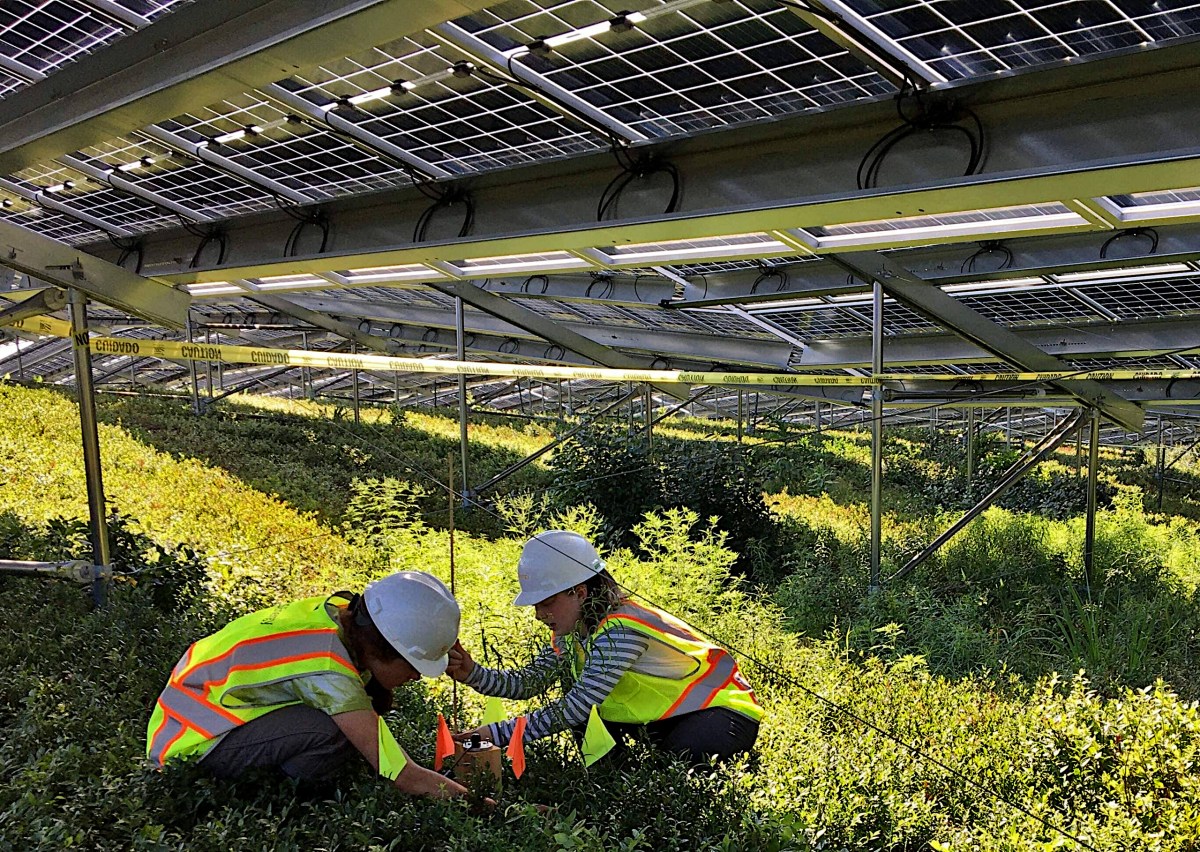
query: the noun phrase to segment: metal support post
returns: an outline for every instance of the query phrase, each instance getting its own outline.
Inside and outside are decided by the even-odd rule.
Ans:
[[[467,377],[461,374],[458,378],[459,402],[459,420],[462,493],[465,500],[470,495],[469,462],[469,438],[467,388]],[[460,361],[465,361],[465,315],[462,297],[455,296],[456,357]]]
[[[1098,408],[1093,408],[1091,414],[1086,519],[1084,549],[1084,568],[1085,582],[1089,590],[1093,579],[1094,557],[1095,523],[1099,456],[1100,412]]]
[[[740,388],[737,392],[737,439],[738,443],[742,443],[744,434],[743,425],[745,411],[744,400],[744,391]]]
[[[210,401],[214,395],[214,391],[212,371],[213,364],[212,361],[206,361],[206,379],[207,395]],[[206,348],[211,345],[211,331],[206,328],[205,333],[205,340]]]
[[[1159,420],[1157,454],[1157,478],[1158,482],[1156,511],[1161,512],[1163,507],[1165,476],[1166,466],[1166,449],[1163,442],[1164,432],[1164,425],[1162,417],[1160,415]]]
[[[648,446],[652,446],[653,442],[653,424],[652,391],[650,385],[646,384],[643,391],[643,417],[646,441]]]
[[[360,392],[359,369],[352,369],[352,384],[353,416],[355,425],[360,425]],[[356,354],[357,350],[357,344],[351,341],[351,355]]]
[[[1077,434],[1076,439],[1075,468],[1076,475],[1081,474],[1082,464],[1082,455],[1083,425],[1081,425]]]
[[[975,448],[975,408],[968,406],[966,413],[966,434],[965,438],[966,460],[966,491],[969,498],[972,492],[974,476]]]
[[[106,591],[106,573],[111,563],[106,517],[106,506],[104,494],[90,351],[88,341],[87,296],[81,291],[71,287],[69,294],[73,341],[73,351],[80,418],[89,513],[89,527],[93,564],[100,569],[92,584],[93,600],[97,606],[104,606]]]
[[[191,392],[193,413],[197,415],[201,414],[201,408],[197,365],[197,361],[189,361],[188,366],[190,377]],[[185,326],[186,338],[189,344],[194,342],[193,333],[193,327],[189,312]]]
[[[874,592],[880,588],[882,491],[883,443],[883,399],[884,387],[877,380],[872,388],[871,412],[872,416],[872,448],[871,511],[871,559],[869,573],[869,591]],[[884,291],[880,282],[876,280],[873,284],[872,346],[872,374],[877,376],[883,373],[883,309]]]

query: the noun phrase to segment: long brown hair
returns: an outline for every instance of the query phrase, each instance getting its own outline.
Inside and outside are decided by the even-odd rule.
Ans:
[[[382,634],[371,618],[362,595],[350,595],[350,603],[342,613],[341,624],[351,656],[357,666],[368,669],[369,660],[376,660],[388,665],[402,657]],[[382,716],[393,707],[393,694],[372,677],[364,686],[375,712]]]
[[[584,584],[588,594],[581,603],[580,618],[588,635],[592,633],[603,619],[622,604],[628,595],[617,583],[606,569],[587,579]]]

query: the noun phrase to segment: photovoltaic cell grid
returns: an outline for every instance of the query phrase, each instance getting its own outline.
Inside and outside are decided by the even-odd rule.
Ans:
[[[1191,368],[1189,363],[1182,363],[1175,359],[1167,357],[1142,357],[1144,358],[1102,359],[1087,359],[1071,360],[1066,362],[1071,369],[1104,370],[1170,370]]]
[[[869,300],[853,300],[799,308],[758,310],[753,312],[756,317],[775,323],[793,335],[805,340],[825,339],[860,336],[871,334],[871,305]],[[884,300],[884,332],[887,336],[940,331],[940,326],[914,311],[889,299]]]
[[[583,0],[537,3],[526,0],[510,0],[455,22],[501,51],[514,51],[513,63],[557,83],[620,122],[654,138],[833,106],[858,99],[890,94],[895,87],[810,27],[789,10],[770,0],[733,0],[729,2],[701,2],[651,19],[624,32],[612,31],[564,44],[545,58],[520,49],[538,37],[559,35],[607,21],[622,12],[652,9],[655,4]]]
[[[130,20],[105,12],[78,0],[5,0],[0,6],[0,53],[42,74],[49,74],[75,58],[112,42],[134,29],[136,18],[131,16]],[[187,0],[116,0],[116,4],[149,21],[161,16]],[[5,79],[0,80],[0,98],[29,82],[5,74]]]
[[[602,149],[606,142],[528,97],[519,88],[497,81],[479,70],[467,76],[450,76],[351,107],[339,107],[339,116],[369,132],[453,173],[461,174],[523,164]],[[455,63],[467,59],[459,50],[435,42],[430,35],[420,35],[387,44],[283,81],[282,85],[321,106],[405,81],[410,82],[449,71]]]
[[[104,239],[104,234],[87,224],[54,211],[31,206],[20,209],[15,208],[0,209],[0,216],[5,220],[29,229],[44,236],[74,245],[83,245]]]
[[[70,0],[7,0],[0,9],[0,48],[6,56],[46,75],[79,55],[93,50],[121,36],[125,31],[118,23],[83,3]]]
[[[24,185],[34,192],[71,180],[75,187],[52,193],[55,199],[71,208],[121,228],[136,232],[146,231],[175,224],[176,217],[138,198],[100,185],[73,169],[51,164],[31,167],[15,174],[13,180]]]
[[[1015,70],[1200,34],[1200,2],[1193,0],[998,0],[927,0],[921,2],[898,0],[844,0],[845,4],[884,33],[951,80],[970,78],[1001,71]]]
[[[1120,207],[1140,207],[1164,204],[1196,202],[1200,200],[1200,188],[1190,188],[1170,191],[1163,191],[1134,193],[1126,195],[1110,196],[1110,199]]]
[[[1019,290],[1003,293],[973,296],[959,296],[957,301],[989,319],[1006,326],[1032,326],[1090,319],[1106,319],[1096,309],[1070,296],[1070,290],[1044,288]]]
[[[1130,319],[1194,315],[1200,313],[1200,278],[1174,278],[1126,282],[1109,282],[1098,285],[1085,285],[1078,287],[1079,291],[1123,319]]]
[[[153,164],[120,173],[120,177],[139,187],[207,217],[222,218],[272,207],[275,203],[269,193],[229,176],[207,165],[177,153],[154,141],[137,137],[121,137],[77,153],[101,169],[116,168],[151,157]]]
[[[1054,203],[1021,206],[902,218],[891,220],[881,220],[838,225],[806,227],[805,231],[815,236],[832,236],[909,230],[986,222],[996,222],[1040,216],[1054,216],[1072,213],[1064,204]]]
[[[214,151],[242,166],[293,189],[307,194],[315,200],[409,184],[411,179],[402,167],[386,161],[343,137],[300,121],[288,121],[289,113],[260,92],[251,92],[160,124],[166,129],[197,143],[253,126],[270,128],[214,147]]]

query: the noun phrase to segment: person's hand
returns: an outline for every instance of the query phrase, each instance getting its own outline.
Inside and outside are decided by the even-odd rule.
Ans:
[[[448,653],[448,664],[446,670],[446,674],[456,681],[461,682],[466,680],[474,668],[475,664],[473,659],[457,639]]]
[[[490,736],[490,726],[485,725],[469,730],[452,734],[452,739],[458,742],[464,742],[468,740],[473,736],[477,735],[482,739],[488,739]]]

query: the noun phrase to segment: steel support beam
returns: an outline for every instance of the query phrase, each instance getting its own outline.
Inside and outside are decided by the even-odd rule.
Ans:
[[[95,299],[156,323],[180,329],[185,322],[190,299],[189,294],[135,274],[116,265],[8,222],[0,220],[0,264],[58,286],[78,289]]]
[[[465,303],[488,316],[471,313],[467,318],[468,331],[514,338],[532,337],[550,342],[604,366],[637,368],[646,367],[646,362],[612,350],[615,348],[637,350],[672,357],[683,357],[700,361],[741,364],[762,368],[785,369],[793,348],[780,342],[600,324],[583,320],[564,322],[548,319],[512,301],[465,282],[438,282],[429,286],[453,297],[462,297]],[[453,329],[453,315],[445,311],[400,304],[374,303],[354,297],[321,297],[297,294],[291,301],[312,310],[335,316],[373,320],[383,323],[406,323],[433,328]]]
[[[1029,343],[1015,333],[974,311],[940,290],[917,278],[906,269],[883,255],[865,252],[837,254],[836,260],[854,274],[877,281],[890,296],[902,304],[934,319],[947,328],[1021,369],[1050,371],[1066,369],[1062,362]],[[1145,414],[1139,406],[1122,398],[1097,382],[1086,380],[1066,380],[1053,383],[1087,404],[1097,406],[1106,417],[1132,431],[1140,431]]]
[[[90,55],[88,61],[69,64],[45,79],[14,93],[0,105],[0,172],[8,174],[115,137],[287,77],[298,70],[343,57],[368,46],[385,43],[488,6],[479,0],[429,0],[416,4],[399,0],[198,0]]]
[[[99,443],[91,358],[88,346],[87,296],[81,289],[71,288],[69,292],[76,384],[81,425],[82,446],[89,513],[89,531],[93,564],[100,568],[92,584],[93,598],[96,606],[104,606],[107,582],[105,571],[111,564],[101,457]]]
[[[281,297],[259,293],[255,293],[244,296],[249,300],[309,324],[332,332],[372,351],[384,354],[396,354],[401,347],[394,341],[365,333],[355,324],[334,318],[317,310],[313,310]]]
[[[983,174],[961,178],[948,166],[943,149],[896,151],[888,163],[896,186],[874,190],[857,190],[854,177],[862,154],[897,123],[891,103],[875,103],[669,141],[670,159],[688,181],[686,212],[597,224],[594,205],[613,175],[611,157],[603,153],[477,176],[471,182],[477,209],[473,237],[417,244],[398,239],[396,223],[415,222],[429,201],[411,187],[335,203],[339,244],[325,255],[285,258],[278,251],[292,223],[278,211],[240,218],[225,269],[188,270],[175,263],[177,232],[154,236],[146,267],[179,283],[409,263],[442,263],[467,271],[464,260],[555,251],[613,267],[671,263],[671,256],[640,257],[613,249],[626,244],[754,233],[775,233],[778,241],[761,256],[801,252],[799,228],[1085,199],[1194,184],[1200,149],[1180,148],[1177,127],[1200,125],[1200,104],[1190,97],[1200,75],[1200,58],[1189,44],[998,79],[947,86],[947,91],[971,104],[989,130],[989,155]],[[973,242],[1008,230],[999,218],[976,233],[886,231],[873,248],[946,241]],[[1023,233],[1085,229],[1109,234],[1110,225],[1083,218],[1041,226],[1034,220]]]
[[[35,291],[27,298],[0,310],[0,327],[12,324],[28,318],[58,311],[67,306],[67,291],[53,287]],[[19,294],[10,292],[3,294],[7,297],[15,297]]]
[[[1012,465],[1002,476],[997,485],[973,507],[965,512],[952,526],[910,559],[888,582],[894,582],[905,578],[938,550],[972,520],[977,517],[1004,494],[1011,486],[1067,440],[1083,420],[1084,412],[1078,411],[1067,416],[1046,436]]]
[[[1056,326],[1050,329],[1018,329],[1013,331],[1018,337],[1048,354],[1071,359],[1148,356],[1173,351],[1200,348],[1200,326],[1195,321],[1163,320],[1148,320],[1143,322],[1103,323]],[[961,365],[994,362],[996,357],[977,344],[949,335],[912,335],[888,339],[889,365]],[[866,368],[871,365],[870,339],[865,337],[811,341],[805,348],[798,366],[802,369],[839,369]]]

